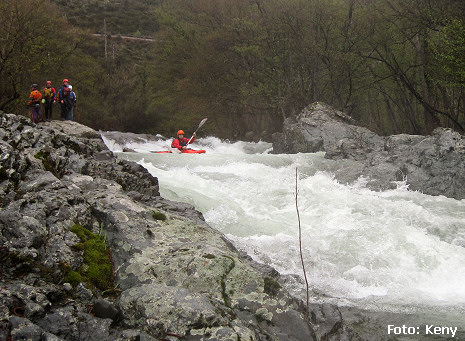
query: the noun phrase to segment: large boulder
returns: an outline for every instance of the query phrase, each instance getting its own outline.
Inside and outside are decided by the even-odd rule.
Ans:
[[[394,188],[405,180],[410,189],[433,195],[442,195],[458,199],[465,199],[465,174],[463,170],[465,166],[465,137],[450,129],[439,128],[430,136],[409,135],[405,134],[389,136],[380,136],[363,127],[356,126],[351,118],[325,104],[316,102],[303,110],[297,117],[285,119],[283,132],[275,134],[273,138],[273,153],[312,153],[321,151],[325,152],[325,158],[335,160],[350,160],[352,166],[345,168],[344,174],[335,173],[336,178],[342,181],[353,181],[362,176],[367,178],[367,187],[376,190],[382,190]]]

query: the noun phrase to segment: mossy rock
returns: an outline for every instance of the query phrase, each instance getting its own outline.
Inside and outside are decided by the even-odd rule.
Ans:
[[[81,282],[85,282],[102,291],[108,290],[114,287],[113,267],[111,261],[110,250],[106,244],[103,236],[95,234],[78,224],[76,224],[70,230],[77,235],[81,242],[75,245],[76,248],[84,252],[84,264],[76,271],[69,271],[65,277],[71,284],[75,285]]]
[[[152,217],[156,220],[158,220],[165,221],[167,218],[165,214],[157,211],[152,211]]]
[[[281,289],[281,285],[270,277],[265,277],[264,280],[264,292],[271,296],[275,296],[279,291]]]
[[[34,155],[35,158],[41,160],[45,170],[48,171],[49,171],[56,176],[58,176],[58,173],[55,167],[50,159],[50,152],[42,150],[41,150]]]
[[[45,159],[51,154],[47,151],[42,150],[38,152],[33,156],[37,159]]]

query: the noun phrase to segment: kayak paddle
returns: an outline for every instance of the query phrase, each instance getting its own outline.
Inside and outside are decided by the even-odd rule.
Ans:
[[[195,133],[196,133],[198,129],[204,125],[207,120],[207,118],[203,118],[198,127],[194,132]],[[190,144],[192,140],[194,137],[194,135],[192,135],[192,136],[189,140],[187,144]]]

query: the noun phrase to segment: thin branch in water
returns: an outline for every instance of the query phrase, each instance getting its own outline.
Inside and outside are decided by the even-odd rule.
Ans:
[[[298,170],[296,166],[295,185],[295,202],[298,221],[299,233],[299,246],[301,262],[302,267],[305,281],[306,285],[306,316],[308,319],[309,313],[309,286],[307,277],[303,258],[302,245],[302,239],[301,226],[300,215],[298,205]]]

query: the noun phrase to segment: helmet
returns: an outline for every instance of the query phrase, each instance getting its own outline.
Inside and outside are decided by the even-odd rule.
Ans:
[[[69,90],[72,90],[72,85],[68,85]]]
[[[64,79],[63,82],[63,83],[68,82],[68,79]]]
[[[38,88],[38,84],[35,83],[30,86],[34,89],[37,89]]]
[[[51,81],[46,81],[46,85],[51,85]]]
[[[182,135],[180,134],[184,135],[185,134],[183,130],[179,130],[177,133],[177,135]]]

